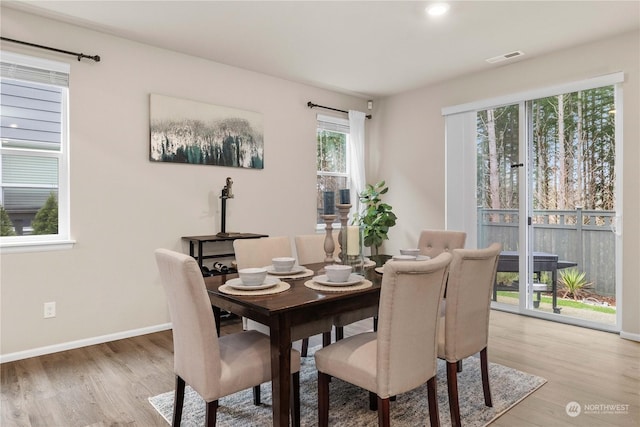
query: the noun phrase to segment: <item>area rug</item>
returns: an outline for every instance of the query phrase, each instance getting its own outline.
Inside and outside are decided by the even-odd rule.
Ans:
[[[488,364],[493,404],[491,408],[484,406],[479,357],[472,357],[464,361],[463,371],[458,375],[459,398],[462,424],[467,427],[485,426],[514,406],[545,383],[546,379],[493,363]],[[377,412],[368,410],[368,392],[335,378],[330,383],[330,397],[329,426],[377,426]],[[261,386],[262,405],[258,406],[253,405],[252,390],[246,390],[221,399],[217,417],[217,426],[250,427],[272,425],[271,389],[270,383]],[[391,424],[395,427],[412,427],[429,424],[426,385],[416,390],[397,396],[396,402],[391,402]],[[302,359],[300,382],[301,386],[301,426],[317,426],[317,375],[314,358],[310,356]],[[205,403],[196,392],[187,386],[181,425],[185,427],[198,427],[204,425]],[[446,362],[438,360],[437,385],[440,421],[442,426],[451,425],[447,392]],[[150,402],[169,424],[172,416],[174,392],[170,391],[150,398]]]

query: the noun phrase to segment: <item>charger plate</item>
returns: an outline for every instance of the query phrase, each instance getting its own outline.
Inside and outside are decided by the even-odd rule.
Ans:
[[[274,286],[266,289],[252,290],[242,290],[236,289],[226,284],[222,285],[218,289],[220,292],[231,295],[250,296],[254,296],[274,294],[280,293],[290,289],[291,285],[285,282],[280,281]]]
[[[290,273],[284,274],[280,273],[274,274],[268,271],[268,276],[266,277],[276,277],[279,279],[299,279],[313,276],[314,274],[315,273],[311,270],[306,268],[303,268],[302,270],[296,273]]]
[[[311,280],[306,281],[304,284],[308,288],[320,291],[327,292],[340,292],[358,290],[366,289],[372,286],[372,282],[368,280],[364,279],[364,280],[354,285],[346,286],[339,286],[341,287],[323,285]]]
[[[276,276],[285,276],[296,275],[305,271],[306,267],[298,265],[295,265],[290,271],[282,272],[277,271],[273,265],[269,265],[264,267],[267,271],[268,274]]]

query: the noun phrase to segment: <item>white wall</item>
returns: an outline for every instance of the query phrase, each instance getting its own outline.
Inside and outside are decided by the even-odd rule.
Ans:
[[[5,355],[164,324],[170,320],[152,253],[158,246],[187,252],[180,236],[214,234],[220,229],[220,192],[227,176],[233,177],[235,198],[227,203],[227,230],[291,236],[315,231],[315,208],[316,110],[307,109],[307,101],[340,108],[366,110],[366,100],[287,81],[148,46],[5,8],[1,10],[2,36],[101,56],[102,62],[96,63],[3,42],[2,49],[71,63],[70,91],[71,129],[71,231],[77,243],[72,250],[1,255],[1,355]],[[266,167],[262,170],[149,162],[149,97],[150,92],[263,113]],[[57,318],[43,320],[43,302],[57,302]]]
[[[432,227],[440,228],[445,226],[445,174],[444,119],[441,115],[441,108],[508,94],[575,81],[620,71],[625,73],[623,88],[624,107],[623,216],[623,291],[617,298],[623,309],[622,331],[636,339],[640,339],[640,189],[640,133],[639,129],[640,105],[640,33],[634,32],[613,38],[500,67],[489,66],[487,71],[391,97],[377,102],[376,125],[378,132],[371,141],[374,146],[370,152],[370,179],[386,179],[390,190],[385,200],[391,204],[399,218],[398,225],[391,230],[385,253],[396,253],[400,247],[416,245],[419,230]]]

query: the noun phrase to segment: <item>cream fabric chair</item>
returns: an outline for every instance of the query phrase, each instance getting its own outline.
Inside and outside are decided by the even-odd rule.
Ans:
[[[324,263],[326,256],[324,249],[324,243],[326,234],[299,235],[294,237],[298,262],[302,265],[316,263]],[[343,338],[343,327],[362,319],[362,314],[343,313],[337,317],[334,323],[336,340],[337,341]],[[334,230],[333,235],[335,250],[334,255],[337,257],[340,252],[340,246],[338,240],[339,230]],[[329,335],[323,335],[323,345],[327,345],[331,343],[330,332]],[[373,308],[367,317],[375,317],[377,314],[377,309]],[[302,353],[306,356],[306,348],[303,341]]]
[[[304,265],[325,262],[326,254],[324,250],[324,244],[326,236],[326,233],[315,233],[317,234],[299,235],[295,236],[294,239],[298,263]],[[333,230],[332,234],[335,250],[333,256],[337,258],[340,252],[340,246],[338,240],[339,230]]]
[[[419,236],[418,245],[421,255],[425,255],[433,258],[443,252],[447,252],[456,249],[460,249],[464,248],[466,237],[466,232],[461,231],[439,230],[422,230]]]
[[[238,269],[258,267],[263,267],[271,265],[273,257],[292,257],[291,243],[289,237],[285,236],[277,236],[255,239],[237,239],[233,241],[236,264]],[[246,330],[257,330],[265,334],[269,335],[269,327],[249,319],[243,318],[243,328]],[[295,347],[300,348],[302,353],[306,358],[308,346],[308,337],[299,342],[295,342]],[[254,386],[254,404],[260,405],[260,385]]]
[[[389,402],[391,397],[417,388],[426,382],[428,386],[428,399],[431,427],[439,425],[436,385],[437,362],[436,355],[440,304],[451,254],[444,253],[434,259],[423,261],[396,261],[385,264],[381,290],[377,332],[368,332],[348,337],[317,351],[315,357],[318,374],[318,404],[319,426],[328,426],[329,394],[329,379],[333,376],[368,390],[377,396],[379,426],[388,426],[390,421]]]
[[[237,239],[233,241],[233,244],[237,269],[260,267],[265,267],[272,264],[272,259],[276,257],[292,257],[290,239],[284,236],[253,239]],[[243,329],[255,329],[269,335],[269,327],[248,319],[243,319]]]
[[[176,376],[176,385],[174,403],[173,426],[180,426],[184,396],[185,384],[189,384],[206,402],[206,425],[215,427],[218,399],[236,392],[271,380],[270,337],[255,331],[247,331],[218,338],[214,316],[202,274],[195,260],[187,255],[164,249],[156,249],[155,255],[163,286],[166,293],[173,326],[174,358],[174,372]],[[291,357],[292,381],[292,417],[295,425],[300,425],[299,381],[300,353],[292,349]]]
[[[438,344],[438,357],[447,360],[447,369],[448,391],[452,424],[454,426],[460,426],[460,418],[457,381],[458,362],[480,351],[480,358],[485,406],[492,406],[488,372],[487,350],[490,304],[491,297],[501,246],[498,242],[487,248],[475,250],[456,249],[452,251],[453,258],[450,265],[447,287],[447,303],[445,313],[440,325]]]

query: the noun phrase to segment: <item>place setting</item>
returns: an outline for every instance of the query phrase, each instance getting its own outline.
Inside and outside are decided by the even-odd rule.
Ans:
[[[410,248],[408,249],[400,249],[400,255],[395,255],[387,262],[400,261],[423,261],[428,260],[431,258],[428,256],[420,254],[420,249],[416,248]],[[382,275],[384,270],[384,265],[374,269],[374,271]]]
[[[277,257],[272,259],[272,265],[264,267],[267,271],[268,277],[276,276],[280,279],[298,279],[313,276],[314,272],[304,266],[296,265],[296,259],[292,257]]]
[[[277,277],[269,276],[266,268],[246,268],[238,270],[238,278],[231,279],[219,287],[219,291],[231,295],[266,295],[279,293],[290,289],[290,285]]]
[[[372,286],[372,282],[366,279],[361,275],[354,273],[352,266],[337,264],[328,265],[324,268],[325,274],[316,276],[305,282],[305,286],[312,289],[328,292],[334,292],[358,290],[368,288]]]

